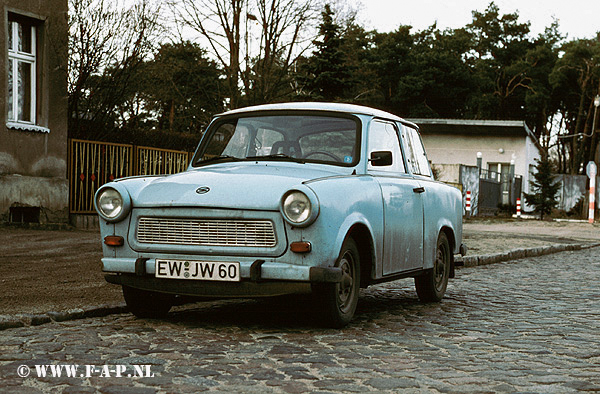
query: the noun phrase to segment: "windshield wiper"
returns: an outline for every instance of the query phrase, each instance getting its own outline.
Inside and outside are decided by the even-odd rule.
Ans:
[[[249,156],[245,159],[257,160],[266,159],[288,160],[300,163],[305,163],[305,160],[287,155],[283,153],[278,153],[276,154],[265,155],[257,156]]]
[[[220,160],[227,161],[238,161],[243,160],[243,159],[229,155],[221,155],[217,156],[198,161],[195,163],[199,165],[204,164],[215,161],[222,161]]]

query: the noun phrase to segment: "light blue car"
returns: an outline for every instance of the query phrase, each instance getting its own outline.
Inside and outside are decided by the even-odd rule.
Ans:
[[[207,129],[187,171],[175,175],[125,178],[106,184],[97,191],[95,202],[100,218],[104,257],[102,262],[107,282],[122,285],[125,300],[132,313],[139,317],[159,317],[167,314],[177,295],[220,297],[256,297],[312,293],[316,299],[315,306],[327,326],[338,327],[346,325],[355,314],[360,287],[414,276],[418,296],[423,301],[439,301],[444,297],[449,277],[454,277],[454,254],[463,253],[461,193],[458,189],[434,180],[416,125],[383,111],[355,105],[318,103],[285,103],[237,109],[216,116]]]

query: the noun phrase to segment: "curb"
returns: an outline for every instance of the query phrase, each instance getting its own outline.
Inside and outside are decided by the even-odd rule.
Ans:
[[[63,312],[49,312],[42,314],[27,314],[5,315],[0,315],[0,331],[11,328],[27,327],[32,326],[36,326],[52,322],[58,322],[95,317],[101,317],[109,315],[126,313],[128,311],[124,303],[119,305],[104,305],[82,308],[71,309]]]
[[[600,243],[595,243],[591,244],[556,244],[548,246],[538,247],[532,248],[516,249],[501,253],[471,256],[466,256],[457,259],[457,262],[462,261],[462,266],[457,264],[457,268],[466,268],[492,264],[525,258],[546,255],[566,251],[573,251],[587,249],[600,246]]]
[[[114,314],[122,314],[128,312],[127,308],[124,303],[117,305],[103,305],[91,307],[73,309],[62,312],[49,312],[42,314],[30,314],[0,315],[0,331],[13,328],[36,326],[52,322],[60,322],[79,319],[97,317],[102,317]],[[462,261],[463,265],[457,265],[457,268],[468,268],[514,260],[556,253],[564,251],[571,251],[587,249],[600,246],[600,243],[592,244],[557,244],[549,246],[523,249],[515,249],[504,253],[480,255],[476,256],[467,256],[457,259],[458,262]]]

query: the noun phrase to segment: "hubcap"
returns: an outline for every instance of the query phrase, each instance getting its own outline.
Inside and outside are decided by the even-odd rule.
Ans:
[[[338,285],[338,298],[339,306],[340,310],[345,311],[350,306],[352,297],[355,290],[353,284],[353,273],[352,269],[353,265],[353,258],[350,252],[346,252],[340,261],[340,267],[342,271],[342,279]]]
[[[447,252],[443,244],[438,246],[437,252],[434,269],[434,273],[435,287],[437,291],[441,291],[444,286],[444,279],[446,270],[447,260]]]

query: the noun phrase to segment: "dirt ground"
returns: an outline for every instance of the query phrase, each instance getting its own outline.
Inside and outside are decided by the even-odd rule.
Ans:
[[[10,227],[0,227],[0,315],[20,313],[41,313],[110,304],[114,305],[123,303],[120,287],[105,282],[101,268],[101,241],[98,231],[57,231],[25,229]],[[566,223],[531,221],[495,220],[466,220],[464,227],[464,242],[469,248],[469,255],[491,254],[515,249],[549,245],[555,243],[600,243],[600,225],[591,225],[587,223]]]
[[[23,229],[10,227],[0,227],[0,314],[29,313],[42,313],[52,311],[63,311],[78,307],[122,303],[120,288],[105,282],[101,269],[101,243],[99,233],[90,231],[54,231]]]

